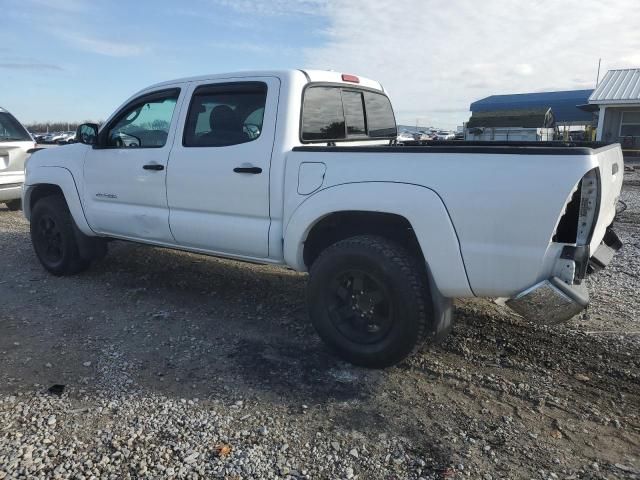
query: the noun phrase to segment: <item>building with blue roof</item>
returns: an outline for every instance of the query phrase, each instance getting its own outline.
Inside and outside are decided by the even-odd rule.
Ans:
[[[493,95],[474,102],[470,106],[471,113],[497,111],[520,110],[551,109],[555,118],[556,125],[570,126],[575,125],[591,125],[594,117],[592,113],[579,108],[587,104],[592,93],[592,89],[581,90],[546,92],[503,95]]]

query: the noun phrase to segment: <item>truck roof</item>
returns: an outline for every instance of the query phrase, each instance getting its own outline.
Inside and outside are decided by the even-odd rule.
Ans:
[[[246,71],[228,72],[180,78],[162,82],[153,85],[144,90],[182,82],[199,81],[213,79],[235,78],[265,76],[269,76],[281,78],[288,78],[302,74],[306,77],[308,82],[317,82],[340,83],[353,86],[358,85],[382,91],[384,92],[384,89],[380,83],[374,80],[344,72],[338,72],[331,70],[324,70],[289,69],[285,70],[268,70]],[[357,82],[343,80],[344,75],[357,78]]]

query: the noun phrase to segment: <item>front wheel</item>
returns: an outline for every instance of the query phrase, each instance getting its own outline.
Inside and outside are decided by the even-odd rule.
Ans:
[[[354,364],[372,368],[381,368],[393,365],[404,359],[425,339],[432,316],[432,308],[425,269],[418,259],[401,246],[383,237],[364,235],[342,240],[327,248],[314,263],[311,269],[308,287],[308,303],[311,320],[321,338],[342,358]]]
[[[33,209],[30,222],[30,228],[32,243],[37,256],[46,270],[57,276],[71,275],[86,269],[89,265],[90,261],[81,257],[74,229],[73,220],[64,198],[58,195],[53,195],[39,199]]]

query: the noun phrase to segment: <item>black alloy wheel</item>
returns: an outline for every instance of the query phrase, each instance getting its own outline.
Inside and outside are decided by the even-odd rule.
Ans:
[[[393,310],[390,293],[381,281],[370,274],[359,270],[353,270],[339,273],[332,282],[328,290],[327,304],[331,320],[335,328],[344,336],[355,343],[362,344],[371,344],[381,341],[389,332],[393,323]]]

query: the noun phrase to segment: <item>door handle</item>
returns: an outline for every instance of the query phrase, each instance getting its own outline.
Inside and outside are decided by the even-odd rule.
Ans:
[[[242,173],[259,174],[262,172],[262,168],[258,167],[256,167],[250,166],[252,167],[237,167],[232,170],[236,173]]]
[[[143,166],[143,169],[148,170],[159,171],[164,170],[164,165],[158,164],[147,164]]]

